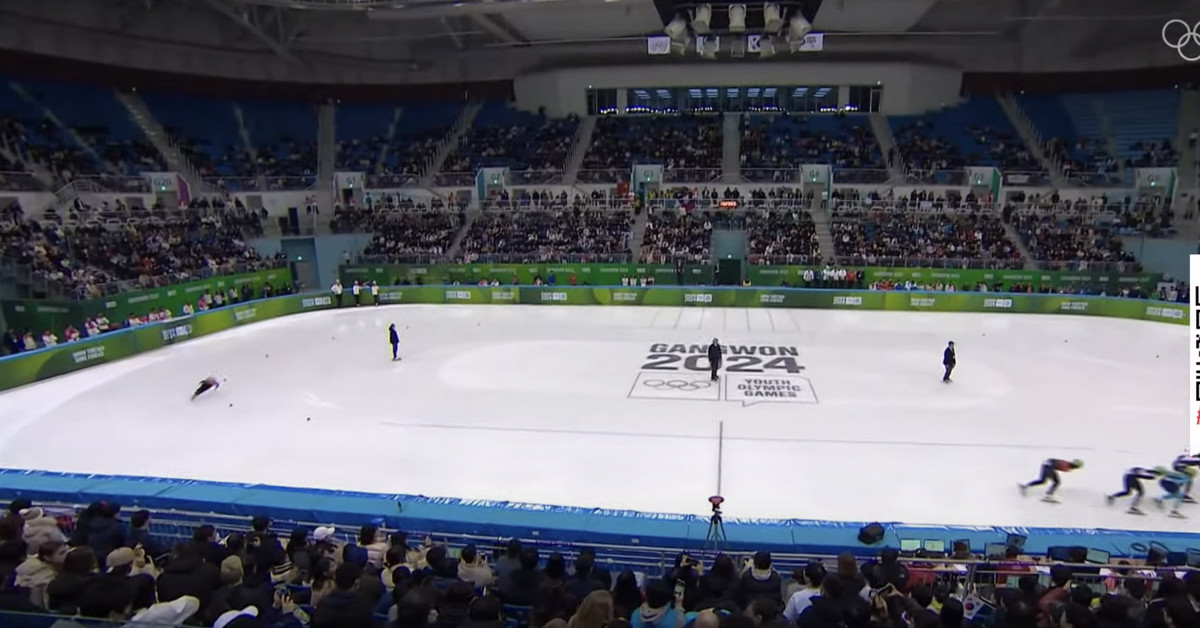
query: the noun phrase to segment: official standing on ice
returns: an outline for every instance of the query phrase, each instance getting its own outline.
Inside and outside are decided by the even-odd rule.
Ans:
[[[356,307],[360,305],[360,298],[361,286],[360,282],[356,280],[352,286],[352,293],[354,297]]]
[[[717,338],[714,338],[708,348],[707,353],[708,360],[710,364],[711,376],[711,381],[719,381],[718,372],[722,363],[722,351]]]
[[[370,285],[370,292],[372,296],[373,305],[378,306],[379,304],[379,288],[377,282],[372,281]]]
[[[393,356],[393,361],[398,360],[398,351],[399,339],[395,324],[391,324],[389,328],[389,343],[391,344]]]
[[[339,279],[335,279],[335,281],[331,287],[331,291],[336,301],[337,307],[341,308],[342,304],[343,287]]]
[[[950,341],[944,351],[943,358],[943,364],[945,368],[944,375],[942,381],[945,383],[949,383],[952,381],[950,377],[952,372],[956,365],[956,354],[954,342]]]

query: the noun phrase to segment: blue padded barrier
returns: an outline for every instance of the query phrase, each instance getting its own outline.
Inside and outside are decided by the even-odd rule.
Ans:
[[[549,542],[703,549],[709,525],[708,516],[681,515],[553,506],[520,503],[293,488],[259,485],[2,469],[0,473],[0,494],[5,500],[22,495],[36,502],[78,503],[109,499],[125,507],[221,514],[247,518],[265,513],[279,520],[319,522],[352,529],[371,521],[386,527],[449,534],[534,538]],[[1134,545],[1155,541],[1176,552],[1200,545],[1200,535],[1175,532],[1150,532],[1081,528],[1042,528],[893,524],[888,524],[884,545],[896,546],[899,538],[940,539],[948,543],[966,539],[974,551],[981,552],[988,543],[1002,542],[1009,532],[1028,536],[1026,551],[1037,555],[1056,545],[1082,545],[1107,551],[1118,557],[1135,556]],[[780,552],[830,554],[848,551],[861,556],[875,554],[879,549],[858,544],[857,533],[866,522],[837,522],[799,519],[777,520],[736,519],[726,519],[727,547],[741,551],[765,549]]]

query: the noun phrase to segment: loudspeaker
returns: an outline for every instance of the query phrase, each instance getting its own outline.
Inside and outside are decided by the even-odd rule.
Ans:
[[[883,540],[886,530],[880,523],[876,522],[862,527],[859,532],[858,541],[866,545],[870,545],[878,543]]]

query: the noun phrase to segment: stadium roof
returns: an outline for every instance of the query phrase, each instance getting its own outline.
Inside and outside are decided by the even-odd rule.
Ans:
[[[647,58],[645,36],[662,32],[666,20],[697,5],[691,0],[219,0],[0,0],[0,48],[155,70],[337,83],[457,82],[509,78],[536,69],[579,65],[678,62],[680,58]],[[1162,26],[1171,18],[1200,21],[1200,1],[1194,0],[938,0],[780,0],[785,9],[810,14],[815,30],[826,32],[825,52],[804,59],[910,59],[949,63],[971,71],[1010,72],[1060,71],[1158,66],[1182,63],[1178,53],[1162,43]],[[724,15],[723,2],[713,2],[715,14]],[[763,4],[748,2],[754,12]]]

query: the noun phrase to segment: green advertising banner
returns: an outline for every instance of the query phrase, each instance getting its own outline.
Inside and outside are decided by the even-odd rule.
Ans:
[[[514,277],[520,286],[531,286],[537,277],[546,283],[553,272],[558,286],[567,286],[574,274],[577,285],[596,286],[620,286],[622,277],[652,277],[655,285],[710,285],[714,283],[714,267],[706,264],[687,265],[681,278],[672,265],[596,264],[438,264],[420,265],[398,264],[393,265],[351,265],[340,268],[340,276],[344,284],[374,281],[381,286],[395,286],[403,283],[431,285],[459,284],[473,285],[482,280],[496,280],[507,287],[514,284]],[[878,281],[952,284],[961,289],[970,289],[982,283],[992,287],[999,283],[1002,290],[1018,285],[1032,286],[1033,290],[1066,288],[1102,290],[1115,294],[1121,288],[1139,287],[1151,294],[1162,275],[1146,273],[1093,273],[1069,271],[1044,271],[863,267],[865,287]],[[746,277],[754,287],[779,287],[786,281],[790,287],[804,287],[803,273],[810,268],[819,278],[822,267],[750,265],[746,269]]]
[[[380,288],[380,304],[405,304],[636,305],[682,307],[752,307],[940,312],[976,312],[1058,314],[1110,317],[1188,325],[1187,305],[1148,300],[1082,296],[961,292],[923,292],[679,286],[625,287],[517,286],[500,287],[412,285]],[[12,388],[235,327],[281,316],[337,307],[332,295],[311,293],[249,302],[62,345],[0,359],[0,390]],[[353,308],[351,299],[344,298],[343,307]],[[369,293],[361,302],[372,304]]]
[[[327,295],[306,294],[280,297],[224,307],[190,316],[173,319],[169,321],[115,331],[99,336],[40,350],[0,358],[0,391],[105,363],[209,334],[221,332],[236,326],[302,312],[330,308],[334,301]]]
[[[4,301],[1,305],[9,330],[31,330],[38,338],[44,330],[50,329],[60,336],[67,325],[74,325],[82,331],[85,317],[103,313],[116,325],[133,315],[144,316],[152,310],[157,311],[165,307],[176,315],[180,314],[185,302],[195,306],[200,297],[206,293],[224,292],[235,286],[240,294],[249,289],[254,297],[261,296],[263,286],[268,283],[277,288],[290,285],[292,280],[289,268],[280,268],[233,275],[220,276],[153,289],[133,291],[101,299],[71,302],[27,301]]]

